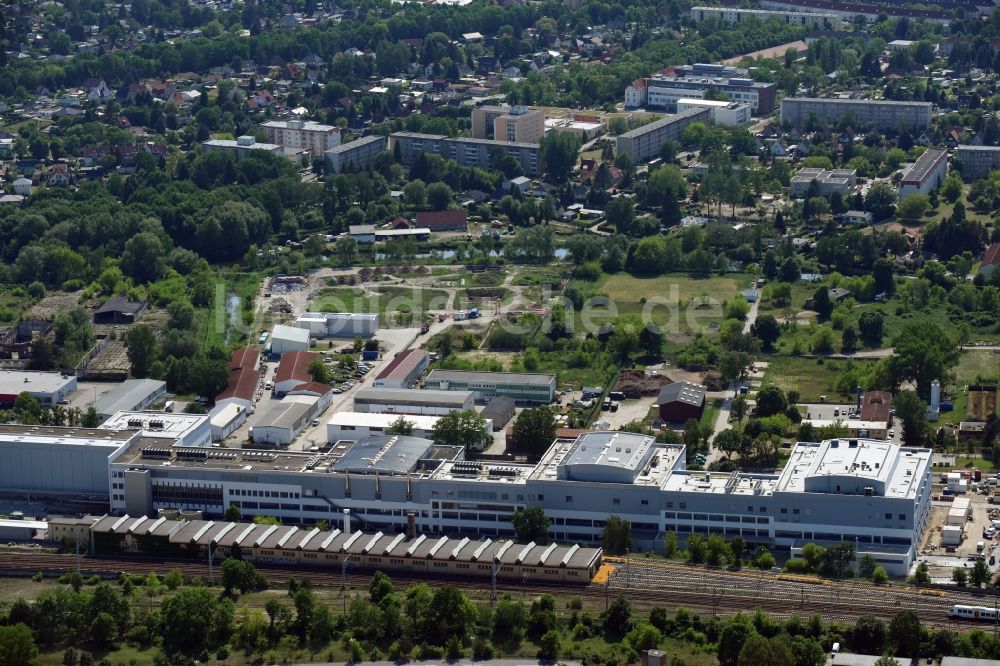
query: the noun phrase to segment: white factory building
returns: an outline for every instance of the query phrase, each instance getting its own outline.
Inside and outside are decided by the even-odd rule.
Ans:
[[[130,411],[142,411],[162,398],[166,395],[166,384],[163,380],[148,379],[129,379],[122,382],[96,400],[95,408],[102,419],[107,419],[119,412]]]
[[[355,394],[353,404],[356,412],[402,414],[438,416],[457,411],[473,409],[475,405],[475,394],[471,391],[429,390],[377,388],[361,388]]]
[[[282,325],[279,324],[274,326],[270,338],[270,348],[271,354],[279,356],[291,352],[305,352],[309,350],[310,346],[310,332],[301,327]]]
[[[289,522],[313,523],[320,518],[339,528],[349,508],[353,527],[367,532],[405,530],[409,512],[420,534],[462,533],[474,538],[512,535],[510,516],[519,509],[537,505],[550,519],[549,538],[560,542],[600,543],[606,519],[613,514],[629,521],[636,549],[661,549],[665,533],[674,532],[683,543],[692,534],[733,537],[797,552],[809,541],[825,546],[843,542],[855,544],[857,556],[871,555],[893,575],[903,574],[914,561],[919,540],[927,526],[931,503],[931,451],[871,440],[843,439],[794,445],[788,462],[777,474],[721,473],[687,470],[684,446],[657,444],[652,437],[622,432],[588,432],[574,439],[556,440],[537,464],[497,463],[465,460],[463,447],[438,446],[426,439],[408,436],[372,436],[353,443],[340,441],[327,452],[215,450],[197,460],[190,456],[147,459],[139,443],[115,458],[110,468],[125,479],[127,501],[112,502],[112,512],[146,516],[162,508],[196,509],[216,517],[234,502],[245,516],[272,515]]]
[[[352,338],[359,337],[367,339],[373,337],[379,329],[378,313],[315,312],[305,312],[297,318],[295,325],[308,331],[310,336],[314,338]]]
[[[12,405],[20,393],[27,392],[43,405],[53,405],[67,398],[77,390],[77,377],[69,375],[64,375],[58,372],[49,372],[10,370],[0,370],[0,405]]]
[[[202,414],[121,411],[114,414],[99,426],[103,430],[139,430],[144,439],[163,439],[168,447],[171,443],[180,446],[200,447],[210,446],[212,440],[209,416]]]
[[[219,442],[223,441],[239,428],[246,421],[247,415],[247,408],[239,404],[231,402],[209,412],[209,419],[212,441]]]
[[[748,103],[690,98],[677,99],[677,112],[680,113],[688,110],[705,108],[709,109],[712,118],[717,124],[727,126],[745,126],[751,124],[752,108]]]
[[[403,418],[412,424],[412,437],[430,438],[434,426],[440,417],[436,416],[416,415],[405,415],[389,413],[337,412],[327,420],[327,442],[337,442],[343,440],[356,441],[374,435],[383,435],[386,429],[399,419]]]

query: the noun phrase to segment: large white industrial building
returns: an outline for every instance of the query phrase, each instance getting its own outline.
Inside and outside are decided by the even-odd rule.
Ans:
[[[295,325],[308,331],[313,338],[371,338],[377,333],[379,326],[378,314],[374,313],[316,312],[305,312],[297,318]]]
[[[291,522],[340,521],[349,508],[356,529],[391,532],[406,530],[407,514],[413,512],[416,530],[426,534],[511,535],[510,514],[529,505],[542,508],[551,521],[550,537],[561,542],[599,543],[607,516],[616,515],[630,522],[637,548],[660,548],[664,534],[717,534],[794,550],[809,541],[827,545],[847,541],[855,544],[859,555],[870,554],[891,573],[902,574],[913,561],[919,539],[927,524],[931,497],[931,451],[871,440],[845,439],[795,445],[788,464],[777,474],[716,473],[686,470],[684,446],[657,444],[652,437],[622,432],[589,432],[571,440],[557,440],[537,465],[465,461],[462,447],[443,447],[423,438],[376,436],[337,444],[326,453],[218,450],[193,458],[147,459],[138,443],[117,457],[110,467],[125,480],[127,500],[111,502],[113,511],[135,516],[170,507],[200,510],[218,516],[231,504],[239,505],[243,515],[270,514]]]
[[[138,431],[129,432],[94,429],[12,425],[0,425],[0,492],[35,496],[58,495],[109,496],[109,463],[118,454],[122,453],[141,437]],[[110,492],[124,497],[123,489],[112,484]]]
[[[858,557],[868,554],[893,574],[904,574],[914,559],[931,507],[931,450],[866,439],[838,439],[794,445],[785,467],[776,474],[719,473],[685,470],[686,452],[682,445],[656,443],[652,437],[624,432],[587,432],[573,439],[557,439],[536,465],[465,460],[463,447],[439,446],[426,439],[409,436],[371,436],[354,442],[340,441],[321,453],[165,446],[134,431],[84,431],[80,429],[0,425],[0,489],[59,492],[80,492],[109,494],[112,514],[151,515],[160,509],[194,509],[216,517],[234,503],[244,516],[271,515],[288,522],[312,524],[321,519],[338,528],[348,509],[355,529],[387,532],[406,530],[409,513],[419,533],[486,536],[511,536],[510,516],[518,509],[537,505],[551,519],[550,538],[563,542],[599,543],[608,515],[629,520],[636,548],[658,549],[666,533],[740,536],[750,542],[798,550],[808,541],[826,545],[847,541],[856,545]]]

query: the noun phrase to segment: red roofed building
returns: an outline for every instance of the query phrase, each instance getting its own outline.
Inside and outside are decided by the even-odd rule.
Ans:
[[[428,212],[417,212],[416,217],[415,228],[428,228],[431,232],[452,231],[467,231],[467,213],[464,211],[430,211]]]
[[[232,351],[229,367],[230,374],[227,388],[215,397],[216,409],[226,403],[236,403],[246,408],[250,407],[253,402],[260,380],[259,368],[260,364],[260,351],[256,348],[242,348]]]
[[[396,355],[392,360],[375,378],[372,384],[374,388],[388,388],[405,389],[410,387],[420,376],[429,364],[429,356],[427,352],[421,349],[410,349]]]
[[[870,421],[891,424],[891,409],[892,397],[891,393],[884,391],[868,391],[863,394],[860,412],[860,421]]]
[[[282,356],[274,376],[274,393],[280,398],[299,385],[311,382],[312,378],[308,371],[309,366],[317,357],[316,353],[299,351],[286,353]]]
[[[988,278],[1000,263],[1000,243],[993,243],[986,251],[982,260],[979,271],[983,276]]]

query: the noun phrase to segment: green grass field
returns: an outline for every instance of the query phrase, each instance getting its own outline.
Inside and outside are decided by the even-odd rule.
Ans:
[[[953,368],[957,385],[961,386],[971,383],[976,383],[979,379],[996,381],[1000,375],[1000,351],[966,349],[962,353],[958,363]]]
[[[594,283],[575,283],[580,287],[606,297],[609,302],[586,301],[582,310],[575,313],[574,324],[576,332],[593,332],[589,329],[612,321],[621,315],[638,315],[644,319],[648,316],[657,325],[665,329],[669,341],[688,341],[692,333],[699,331],[708,334],[715,333],[723,320],[722,303],[738,295],[750,285],[751,277],[747,275],[720,276],[698,279],[685,275],[675,274],[650,278],[635,277],[625,273],[602,277]]]
[[[873,361],[837,359],[822,359],[786,356],[772,356],[766,359],[769,364],[764,376],[764,383],[773,383],[784,391],[793,390],[798,391],[802,402],[819,402],[820,396],[825,395],[831,400],[851,397],[839,394],[833,386],[838,373],[848,363],[869,363]]]

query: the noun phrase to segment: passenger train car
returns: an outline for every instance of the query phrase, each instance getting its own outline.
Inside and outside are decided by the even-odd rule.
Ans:
[[[948,612],[949,617],[956,619],[960,619],[978,621],[987,621],[996,622],[998,618],[998,613],[996,607],[957,605],[953,605]]]

